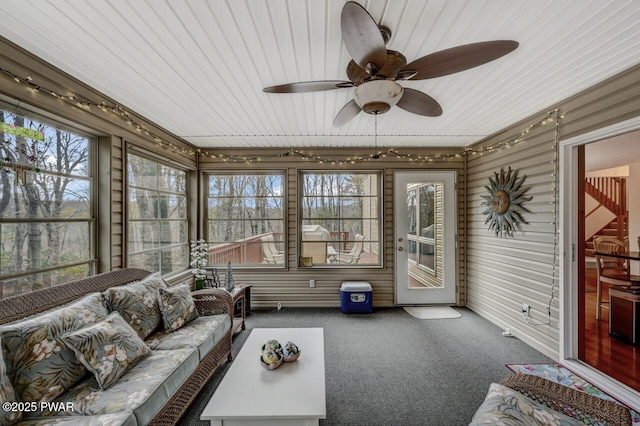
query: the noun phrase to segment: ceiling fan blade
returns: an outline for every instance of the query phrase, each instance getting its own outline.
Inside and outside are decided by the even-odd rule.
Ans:
[[[404,92],[402,97],[396,105],[405,110],[420,115],[434,117],[439,116],[443,113],[441,106],[430,96],[418,90],[408,88],[404,88]]]
[[[263,91],[269,93],[302,93],[319,91],[323,91],[341,88],[345,88],[355,86],[351,81],[336,81],[330,80],[328,81],[315,81],[292,83],[268,87],[264,88]]]
[[[366,70],[368,64],[372,64],[376,67],[370,67],[371,70],[380,70],[384,65],[386,57],[386,48],[383,37],[377,24],[366,10],[359,4],[350,0],[343,6],[341,17],[341,25],[343,40],[350,55],[353,59],[361,68]]]
[[[361,109],[354,100],[349,101],[339,112],[334,119],[333,126],[337,128],[343,126],[357,115],[361,110]]]
[[[418,72],[414,70],[406,70],[404,69],[399,71],[395,78],[397,80],[408,80],[415,76]]]
[[[439,77],[459,72],[481,65],[499,58],[511,52],[517,48],[519,44],[518,42],[509,40],[499,40],[497,41],[479,42],[455,47],[430,54],[420,58],[406,65],[402,70],[407,71],[412,70],[418,73],[409,80],[419,80]]]

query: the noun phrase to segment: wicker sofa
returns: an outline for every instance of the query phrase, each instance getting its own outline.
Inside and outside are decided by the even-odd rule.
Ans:
[[[231,359],[231,350],[233,311],[231,298],[226,291],[219,289],[200,291],[198,296],[192,296],[187,285],[170,287],[159,278],[142,269],[128,268],[100,274],[66,284],[0,300],[0,402],[13,402],[14,406],[8,410],[0,408],[0,424],[35,425],[53,424],[94,425],[175,425],[196,396],[222,362]],[[157,306],[161,317],[158,323],[144,317],[147,308],[155,310]],[[171,317],[188,311],[190,316],[187,320]],[[120,376],[112,374],[120,368]],[[128,313],[123,306],[134,310]]]
[[[469,426],[488,425],[496,425],[549,424],[566,426],[581,425],[632,426],[632,418],[629,409],[613,402],[602,399],[586,393],[551,381],[541,377],[525,374],[515,374],[505,378],[498,383],[492,383],[483,403],[476,412]]]

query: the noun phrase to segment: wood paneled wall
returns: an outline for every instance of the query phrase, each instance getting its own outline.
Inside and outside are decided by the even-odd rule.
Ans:
[[[422,163],[403,160],[388,156],[378,160],[353,164],[321,164],[290,155],[281,157],[273,155],[288,151],[284,149],[262,150],[215,150],[219,158],[202,157],[198,166],[201,172],[246,170],[249,166],[252,171],[267,170],[286,170],[287,181],[286,218],[288,260],[286,269],[268,269],[234,270],[234,280],[252,283],[252,306],[273,307],[280,303],[284,306],[340,306],[340,286],[343,281],[366,281],[372,283],[375,307],[387,307],[395,305],[394,268],[394,208],[393,204],[394,172],[402,170],[456,170],[461,180],[464,162],[462,158],[438,162]],[[340,268],[297,269],[298,256],[297,237],[299,215],[298,208],[298,174],[299,170],[383,170],[383,267]],[[367,154],[366,148],[339,149],[313,149],[313,154],[325,158],[343,160],[356,154]],[[228,155],[254,157],[264,157],[261,161],[249,164],[226,162],[221,158]],[[438,153],[459,152],[459,150],[407,149],[411,154],[428,155]],[[459,303],[464,300],[464,285],[459,285]],[[309,288],[309,279],[316,279],[316,288]],[[457,206],[463,212],[464,202],[459,197]]]
[[[126,238],[124,230],[125,220],[125,206],[124,155],[123,140],[117,137],[112,139],[111,150],[111,178],[110,182],[111,186],[111,245],[112,249],[111,264],[111,270],[125,267],[126,263],[124,258],[126,247]]]
[[[553,254],[555,246],[553,200],[556,179],[554,175],[553,126],[546,126],[531,132],[524,142],[507,149],[450,160],[427,163],[413,162],[387,157],[377,161],[346,166],[312,163],[288,157],[251,164],[252,169],[286,170],[288,178],[287,219],[288,269],[276,271],[236,271],[236,279],[251,282],[254,286],[254,304],[273,307],[279,301],[285,306],[339,306],[339,283],[349,280],[368,280],[374,285],[374,304],[380,307],[394,305],[394,276],[393,173],[397,170],[436,169],[456,170],[458,174],[458,302],[471,308],[502,327],[509,327],[522,339],[551,356],[557,356],[559,342],[557,286],[551,312],[551,324],[547,326],[531,326],[523,320],[520,309],[523,302],[531,305],[534,317],[543,322],[547,320],[546,308],[551,295],[553,275]],[[383,268],[302,270],[296,269],[297,196],[298,169],[336,169],[383,169],[384,213]],[[111,151],[109,178],[110,203],[108,223],[110,247],[106,264],[118,269],[124,265],[125,226],[124,201],[124,140],[150,151],[159,151],[190,169],[198,166],[198,159],[158,148],[153,141],[138,133],[119,117],[98,110],[86,111],[44,93],[35,93],[5,74],[0,74],[0,94],[19,100],[25,110],[30,106],[78,124],[100,137],[100,143],[108,143]],[[566,139],[640,114],[640,65],[631,69],[557,105],[565,116],[561,129],[561,138]],[[481,213],[480,198],[489,177],[503,166],[511,166],[527,176],[526,184],[532,186],[528,193],[535,198],[526,206],[532,211],[524,216],[528,222],[512,239],[499,239],[487,230]],[[105,100],[105,96],[47,64],[0,37],[0,62],[3,67],[62,93],[76,94],[97,101]],[[541,115],[535,115],[483,141],[480,146],[508,140],[531,123],[538,121]],[[206,157],[200,160],[200,170],[247,169],[246,163],[232,164]],[[316,154],[334,158],[352,156],[363,150],[358,148],[314,149]],[[179,147],[194,148],[187,143],[142,118],[138,119],[163,138]],[[425,155],[448,152],[442,149],[407,149],[411,153]],[[246,155],[271,155],[282,149],[244,151]],[[235,150],[215,151],[220,154],[243,155]],[[316,279],[316,288],[309,288],[309,279]]]
[[[555,284],[549,325],[533,325],[549,322],[548,309],[554,278],[554,253],[558,252],[558,239],[554,234],[555,211],[554,196],[558,182],[555,169],[554,124],[547,124],[527,134],[524,142],[491,152],[469,155],[467,173],[468,208],[466,213],[467,239],[467,306],[503,328],[510,328],[516,336],[547,355],[557,359],[559,352],[559,270],[555,272]],[[557,108],[564,115],[560,127],[560,140],[566,139],[640,115],[640,66],[635,67],[565,101],[508,128],[474,147],[479,148],[510,140],[522,130],[544,118],[546,112]],[[523,224],[513,238],[497,238],[484,223],[480,195],[487,194],[485,187],[493,173],[509,166],[527,177],[525,184],[531,187],[528,193],[534,199],[524,205],[532,212],[522,214],[529,224]],[[523,302],[531,306],[534,320],[527,323],[521,312]]]
[[[176,150],[172,150],[161,147],[150,137],[138,131],[121,116],[95,108],[85,109],[55,97],[43,90],[35,92],[23,83],[18,83],[8,74],[0,72],[0,94],[7,97],[6,101],[18,106],[25,111],[31,111],[57,120],[66,122],[98,138],[98,151],[97,190],[100,195],[98,206],[98,272],[121,268],[126,265],[125,252],[126,248],[125,183],[124,159],[125,153],[124,141],[135,145],[140,149],[158,153],[182,165],[187,169],[195,169],[198,163],[195,155],[181,154],[178,150],[194,150],[193,146],[142,117],[134,116],[136,121],[159,137],[166,143],[172,143]],[[33,83],[67,96],[74,94],[79,98],[97,103],[104,101],[111,102],[109,98],[92,88],[80,82],[6,40],[0,37],[0,67],[22,77],[30,76]],[[195,237],[195,219],[192,233]]]

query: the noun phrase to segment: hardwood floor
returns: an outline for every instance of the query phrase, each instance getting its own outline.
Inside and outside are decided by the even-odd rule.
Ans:
[[[596,298],[596,270],[587,269],[585,275],[586,292],[585,303],[586,312],[585,319],[585,330],[582,334],[585,340],[585,362],[621,382],[640,392],[640,346],[627,343],[617,338],[609,336],[608,318],[609,310],[603,308],[601,320],[595,320]],[[608,298],[608,293],[606,289],[603,298]]]

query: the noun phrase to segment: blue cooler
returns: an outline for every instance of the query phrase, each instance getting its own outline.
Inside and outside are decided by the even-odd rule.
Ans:
[[[372,302],[372,288],[369,282],[358,282],[352,281],[350,282],[343,282],[341,285],[341,311],[344,313],[370,313],[373,311]]]

